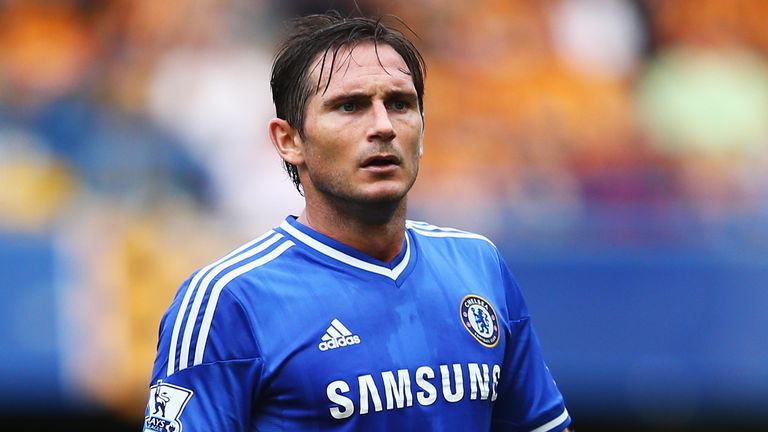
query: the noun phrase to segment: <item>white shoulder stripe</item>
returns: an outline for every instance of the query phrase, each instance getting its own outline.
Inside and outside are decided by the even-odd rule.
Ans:
[[[547,423],[531,431],[532,432],[547,432],[560,425],[570,416],[566,408],[558,417]]]
[[[219,280],[215,284],[210,295],[203,318],[197,340],[193,365],[198,365],[202,363],[204,353],[213,317],[221,291],[227,284],[239,276],[267,263],[276,258],[289,248],[295,244],[289,240],[279,245],[275,249],[263,256],[249,263],[236,268],[228,272]]]
[[[410,258],[410,250],[411,246],[409,237],[406,231],[406,251],[402,260],[395,268],[391,269],[387,267],[369,263],[339,251],[317,240],[295,228],[287,222],[283,222],[280,227],[298,240],[315,250],[327,256],[352,266],[396,280],[408,265]]]
[[[465,233],[467,232],[455,228],[445,227],[441,227],[427,223],[428,222],[408,220],[406,222],[406,227],[413,228],[430,231],[456,232],[461,232]]]
[[[448,231],[426,230],[420,227],[414,226],[410,226],[412,231],[421,235],[429,237],[454,238],[469,238],[483,240],[495,246],[491,240],[484,236],[472,233],[460,231]]]
[[[208,271],[222,262],[236,255],[261,241],[274,233],[271,229],[270,231],[259,237],[245,244],[223,257],[198,271],[188,285],[175,319],[174,326],[172,331],[167,368],[167,376],[173,375],[175,369],[176,349],[183,318],[191,297],[198,285],[201,279]]]
[[[230,266],[247,259],[263,251],[282,238],[284,235],[271,231],[273,235],[257,246],[240,254],[225,260],[214,267],[211,271],[206,274],[197,290],[190,312],[187,318],[181,343],[181,349],[179,355],[179,370],[185,369],[188,365],[189,354],[192,336],[201,305],[211,283],[213,279]]]

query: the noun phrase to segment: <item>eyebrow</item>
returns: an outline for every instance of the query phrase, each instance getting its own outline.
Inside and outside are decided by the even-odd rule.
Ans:
[[[333,108],[345,102],[366,100],[370,98],[371,94],[365,92],[353,91],[354,92],[345,93],[334,96],[324,101],[322,105],[327,108]],[[417,93],[413,91],[394,90],[386,93],[385,100],[396,99],[404,99],[409,101],[416,102],[418,98]]]

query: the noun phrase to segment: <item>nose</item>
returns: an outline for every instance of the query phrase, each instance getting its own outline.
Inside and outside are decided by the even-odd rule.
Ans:
[[[395,138],[396,134],[390,118],[390,114],[383,102],[378,101],[373,104],[371,110],[372,121],[368,136],[369,140],[374,141],[372,140],[390,141]]]

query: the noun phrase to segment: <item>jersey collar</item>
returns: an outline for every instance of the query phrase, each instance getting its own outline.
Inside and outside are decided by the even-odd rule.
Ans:
[[[408,231],[406,230],[403,248],[397,257],[389,264],[371,257],[355,249],[334,240],[298,222],[295,216],[288,216],[280,226],[282,230],[299,242],[316,251],[335,260],[359,269],[384,276],[396,281],[407,267],[412,257],[411,250],[411,241]]]

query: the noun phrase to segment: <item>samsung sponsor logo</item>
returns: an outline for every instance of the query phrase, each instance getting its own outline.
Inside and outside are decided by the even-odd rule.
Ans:
[[[412,407],[415,403],[422,406],[432,405],[440,398],[451,403],[459,402],[467,397],[471,400],[486,400],[495,401],[497,397],[497,387],[500,376],[500,365],[470,363],[465,365],[460,364],[440,365],[438,371],[428,366],[422,366],[413,371],[409,369],[382,372],[378,383],[371,374],[357,376],[357,382],[351,383],[357,390],[356,395],[352,394],[350,383],[342,380],[333,381],[326,387],[327,399],[335,405],[330,408],[330,414],[335,419],[345,419],[356,413],[363,415],[374,412]]]

